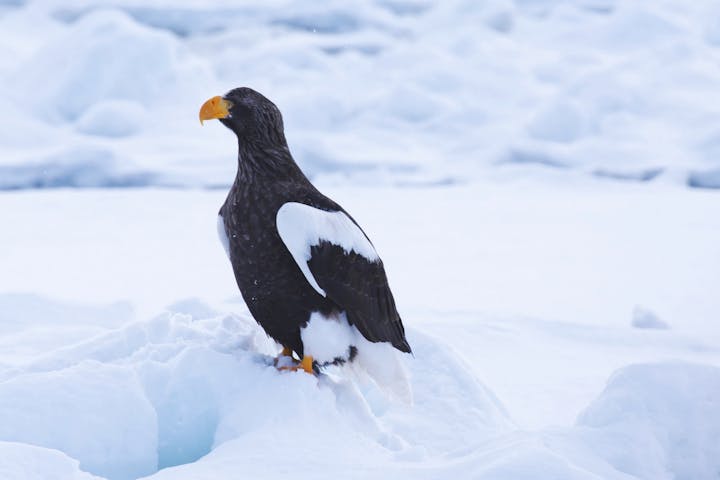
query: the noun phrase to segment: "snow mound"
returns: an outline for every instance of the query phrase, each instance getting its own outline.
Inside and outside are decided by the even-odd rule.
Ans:
[[[34,54],[15,72],[13,79],[27,107],[46,120],[58,123],[77,120],[94,104],[104,101],[133,101],[145,105],[155,105],[170,101],[178,91],[192,89],[188,82],[203,75],[202,69],[194,62],[183,59],[177,41],[172,35],[144,27],[123,12],[111,10],[100,10],[83,15],[69,28]],[[102,111],[89,112],[80,124],[89,128],[91,120],[102,116]],[[68,61],[67,52],[73,52],[72,61]],[[102,130],[106,133],[112,129],[106,124]],[[105,106],[105,112],[114,107]]]
[[[371,383],[355,383],[336,370],[317,378],[301,372],[278,372],[271,364],[277,348],[250,318],[232,315],[198,318],[178,313],[167,313],[151,320],[128,325],[76,345],[54,351],[22,367],[0,369],[0,439],[61,450],[78,461],[82,470],[114,480],[130,479],[176,465],[194,463],[160,472],[197,468],[222,458],[222,452],[231,451],[235,461],[262,466],[264,472],[283,472],[310,458],[321,458],[336,445],[356,444],[333,461],[372,459],[393,463],[399,458],[419,460],[460,452],[465,444],[507,432],[513,426],[496,397],[467,372],[461,361],[432,338],[411,331],[410,339],[418,357],[406,361],[416,395],[414,408],[389,400]],[[190,298],[176,306],[204,313],[209,311]]]
[[[111,137],[122,137],[129,136],[138,132],[141,128],[145,111],[141,104],[135,102],[111,100],[99,102],[93,105],[85,111],[75,124],[78,131],[92,135]]]
[[[123,366],[105,365],[88,361],[58,372],[31,373],[12,378],[0,384],[0,439],[59,449],[79,461],[83,470],[116,479],[131,479],[154,471],[157,464],[157,422],[155,412],[146,397],[135,372]],[[133,415],[116,415],[124,411]]]
[[[128,302],[118,302],[102,305],[89,305],[55,300],[33,294],[0,294],[0,357],[16,364],[20,364],[45,352],[92,337],[110,328],[117,328],[134,318],[134,310]]]
[[[155,178],[155,174],[133,166],[131,162],[124,164],[118,162],[112,150],[100,146],[84,145],[75,147],[68,147],[29,161],[0,165],[0,190],[12,190],[28,188],[46,188],[69,187],[83,188],[96,187],[124,187],[149,185]]]
[[[715,479],[720,471],[720,367],[677,363],[631,365],[618,371],[611,377],[605,390],[578,418],[579,437],[618,470],[645,479]]]
[[[632,313],[632,326],[636,328],[645,329],[659,329],[663,330],[669,328],[669,325],[658,317],[654,312],[641,306],[635,306]]]
[[[0,92],[0,107],[15,114],[11,128],[1,129],[3,160],[15,149],[34,150],[41,141],[49,148],[93,135],[109,142],[116,156],[147,159],[160,174],[153,183],[174,174],[180,186],[228,185],[232,180],[235,155],[231,141],[216,153],[209,146],[222,135],[213,127],[198,134],[196,119],[198,105],[205,99],[241,85],[258,89],[282,109],[291,147],[310,175],[369,183],[425,183],[462,182],[510,168],[533,173],[540,167],[564,166],[558,173],[572,179],[572,171],[614,180],[652,182],[655,178],[690,187],[718,188],[717,72],[713,63],[720,41],[717,2],[702,0],[687,6],[678,0],[640,4],[600,0],[568,1],[367,0],[350,4],[336,0],[314,5],[298,0],[278,0],[253,4],[118,0],[48,0],[44,2],[10,2],[14,7],[0,7],[0,80],[9,87]],[[520,150],[535,153],[526,159],[553,159],[510,166],[506,160]]]
[[[688,186],[699,188],[714,189],[720,189],[720,169],[709,169],[711,170],[696,171],[692,171],[689,173],[687,182]]]
[[[78,462],[59,451],[25,444],[0,441],[0,478],[8,480],[99,480],[99,477],[81,471],[78,466]]]
[[[17,311],[34,302],[39,304],[25,313],[32,325],[54,324],[51,319],[34,318],[55,314],[87,323],[93,315],[108,317],[108,329],[89,339],[53,351],[22,364],[0,366],[0,477],[8,480],[40,478],[63,480],[90,480],[94,474],[110,480],[129,480],[139,477],[166,480],[183,480],[203,478],[338,478],[428,478],[526,479],[551,478],[574,480],[685,479],[712,480],[720,469],[720,368],[682,363],[638,364],[619,369],[609,380],[606,389],[580,415],[575,425],[530,431],[516,427],[495,395],[472,375],[473,367],[435,337],[409,327],[408,337],[416,357],[402,356],[414,392],[414,405],[408,406],[386,397],[374,383],[349,376],[347,371],[332,366],[318,377],[299,372],[278,372],[272,362],[279,349],[249,316],[227,314],[195,297],[176,301],[159,317],[118,327],[112,325],[129,314],[121,304],[83,308],[30,296],[0,296],[0,303]]]

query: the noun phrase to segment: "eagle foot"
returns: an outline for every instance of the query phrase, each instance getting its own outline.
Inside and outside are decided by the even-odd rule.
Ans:
[[[312,374],[316,374],[313,366],[314,361],[312,356],[305,356],[300,362],[289,366],[285,365],[277,366],[276,362],[276,368],[281,371],[286,371],[284,370],[292,371],[296,371],[301,370],[307,373]]]

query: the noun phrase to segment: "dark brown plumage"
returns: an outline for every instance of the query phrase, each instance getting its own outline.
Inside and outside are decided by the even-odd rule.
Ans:
[[[340,206],[317,190],[306,177],[295,162],[288,148],[283,129],[282,116],[276,106],[262,95],[248,88],[238,88],[227,93],[219,102],[227,109],[213,115],[205,113],[206,118],[217,118],[238,136],[238,168],[235,180],[219,212],[228,242],[228,252],[238,286],[251,313],[266,332],[279,343],[293,350],[302,358],[305,352],[300,332],[314,311],[329,316],[345,312],[349,322],[370,342],[387,342],[402,352],[411,352],[381,260],[373,260],[354,251],[349,251],[329,239],[322,239],[311,246],[308,268],[326,296],[321,295],[309,282],[278,232],[276,220],[279,209],[288,202],[297,202],[325,212],[345,212]]]

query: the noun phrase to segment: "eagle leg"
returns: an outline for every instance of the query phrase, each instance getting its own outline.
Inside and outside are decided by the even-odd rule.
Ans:
[[[304,356],[300,363],[299,367],[303,369],[306,373],[313,374],[315,373],[313,367],[313,365],[314,361],[312,356]]]
[[[278,369],[286,369],[290,368],[298,363],[293,356],[293,351],[288,347],[283,346],[282,350],[274,360],[273,363]]]

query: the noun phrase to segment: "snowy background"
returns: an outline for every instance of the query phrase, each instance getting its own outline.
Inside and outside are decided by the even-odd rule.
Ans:
[[[317,478],[630,479],[720,480],[720,3],[712,0],[416,0],[215,2],[0,0],[0,355],[0,478],[9,480]],[[233,135],[215,121],[200,127],[196,113],[204,100],[238,86],[251,86],[273,100],[284,114],[287,137],[296,159],[322,190],[343,205],[365,228],[383,258],[415,355],[406,359],[415,396],[413,407],[395,404],[371,385],[348,381],[338,371],[319,380],[304,374],[279,373],[267,364],[277,350],[248,315],[215,232],[216,213],[234,176],[236,147]]]

